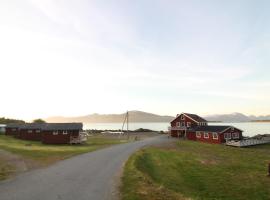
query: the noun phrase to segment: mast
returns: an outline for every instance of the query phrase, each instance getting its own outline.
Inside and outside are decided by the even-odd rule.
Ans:
[[[127,133],[129,130],[129,115],[128,110],[126,114],[127,118]]]
[[[125,124],[126,122],[127,124],[127,133],[129,130],[129,115],[128,110],[126,113],[122,127],[122,132],[123,132]]]

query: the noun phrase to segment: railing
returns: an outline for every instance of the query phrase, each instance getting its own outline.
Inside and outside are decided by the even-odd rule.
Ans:
[[[186,130],[188,128],[184,126],[180,126],[182,127],[168,127],[168,129],[169,131],[174,130]]]
[[[233,141],[235,140],[229,141],[228,142],[227,140],[226,145],[240,147],[250,146],[262,144],[270,143],[270,140],[265,140],[261,139],[263,140],[255,139],[245,139],[247,140]]]
[[[80,136],[74,137],[71,136],[70,141],[71,144],[80,144],[87,141],[87,133],[85,132],[80,132],[79,135]]]

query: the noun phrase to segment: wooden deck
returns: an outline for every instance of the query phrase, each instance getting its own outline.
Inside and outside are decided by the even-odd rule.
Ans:
[[[87,141],[87,133],[83,132],[80,132],[78,137],[71,137],[70,140],[70,144],[79,144],[83,143]]]
[[[270,143],[270,139],[255,139],[249,138],[251,139],[246,139],[238,141],[231,140],[226,142],[226,145],[230,146],[239,147],[244,147],[253,146],[257,145]]]

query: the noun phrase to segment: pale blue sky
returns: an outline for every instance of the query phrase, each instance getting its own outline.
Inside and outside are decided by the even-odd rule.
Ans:
[[[57,115],[82,115],[95,112],[102,113],[120,113],[126,110],[142,110],[159,114],[174,115],[181,112],[191,112],[203,115],[208,114],[239,112],[258,115],[270,114],[270,11],[270,1],[256,0],[208,0],[202,1],[196,0],[151,0],[130,1],[118,0],[113,1],[105,0],[90,1],[46,0],[1,0],[0,5],[0,56],[1,82],[5,85],[1,89],[0,116],[23,118],[27,119]]]

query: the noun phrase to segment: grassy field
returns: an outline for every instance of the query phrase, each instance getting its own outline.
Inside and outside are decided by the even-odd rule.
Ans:
[[[115,138],[111,138],[103,136],[91,136],[85,144],[77,145],[45,145],[40,142],[28,141],[16,139],[10,136],[0,135],[0,150],[2,149],[12,153],[13,154],[23,160],[29,169],[39,167],[46,166],[60,160],[68,158],[72,156],[92,151],[112,145],[128,142],[126,138],[121,139],[116,137]],[[8,158],[7,159],[8,155],[1,155],[0,151],[0,181],[6,178],[10,175],[17,171],[16,170],[13,165],[7,162]],[[10,160],[14,160],[12,157]]]
[[[7,178],[12,174],[14,173],[15,169],[13,166],[7,163],[6,164],[6,160],[1,158],[0,156],[0,180],[3,180]]]
[[[217,145],[188,141],[178,141],[173,145],[165,147],[152,147],[145,149],[139,151],[130,158],[126,164],[122,181],[122,200],[140,200],[199,199],[212,200],[216,199],[229,200],[270,200],[270,177],[267,177],[267,166],[270,161],[270,145],[263,145],[250,148],[239,148],[227,147],[223,145]]]

